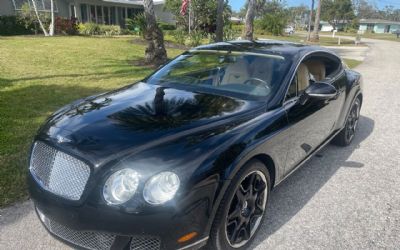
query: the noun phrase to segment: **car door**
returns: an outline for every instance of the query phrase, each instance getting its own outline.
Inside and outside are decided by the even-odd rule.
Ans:
[[[319,53],[318,54],[309,56],[299,65],[296,73],[289,87],[284,104],[284,108],[287,113],[289,125],[289,144],[285,172],[288,173],[317,148],[334,132],[335,127],[335,123],[339,115],[344,99],[345,80],[343,71],[339,58],[337,62],[331,58],[334,55]],[[318,84],[318,82],[324,82],[332,84],[338,91],[338,95],[334,98],[327,100],[309,98],[303,104],[300,100],[306,88],[311,84]]]

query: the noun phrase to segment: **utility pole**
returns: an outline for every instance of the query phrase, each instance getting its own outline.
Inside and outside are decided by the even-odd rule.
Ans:
[[[308,34],[307,41],[310,41],[311,31],[311,26],[313,14],[314,4],[314,0],[312,0],[311,3],[311,7],[309,16],[308,29]]]

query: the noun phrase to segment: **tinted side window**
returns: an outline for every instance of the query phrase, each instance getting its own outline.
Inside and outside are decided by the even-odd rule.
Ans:
[[[292,81],[290,85],[286,96],[286,100],[293,98],[297,96],[297,74],[296,74]]]

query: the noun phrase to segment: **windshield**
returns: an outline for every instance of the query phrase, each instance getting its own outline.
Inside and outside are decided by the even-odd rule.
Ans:
[[[176,84],[189,85],[235,93],[248,96],[263,97],[272,96],[280,86],[285,75],[290,65],[283,56],[253,53],[247,52],[224,51],[210,50],[194,50],[181,55],[148,78],[147,82],[151,84]]]

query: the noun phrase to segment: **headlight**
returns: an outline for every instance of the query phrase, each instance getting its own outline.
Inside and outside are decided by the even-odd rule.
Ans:
[[[147,202],[151,204],[156,205],[162,204],[172,199],[176,193],[179,187],[180,183],[179,177],[175,173],[169,172],[162,172],[150,178],[145,185],[143,193],[144,198]]]
[[[130,169],[122,169],[112,174],[107,180],[103,189],[103,196],[107,203],[115,205],[121,204],[127,201],[132,198],[136,191],[139,183],[139,177],[138,173],[134,170]]]

